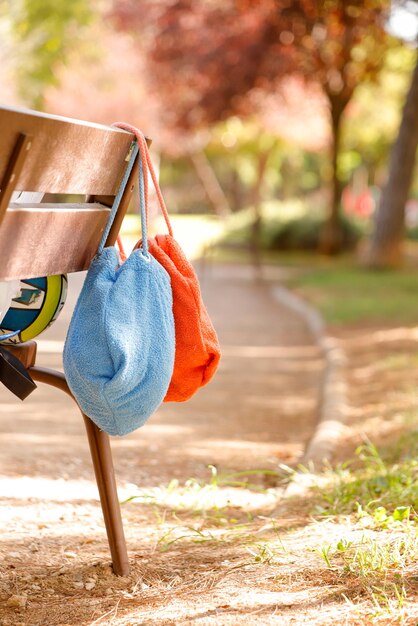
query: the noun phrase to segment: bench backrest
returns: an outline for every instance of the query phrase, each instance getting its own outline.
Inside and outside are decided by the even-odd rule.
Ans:
[[[96,251],[112,205],[128,161],[133,135],[118,129],[31,111],[0,107],[0,280],[27,278],[78,271],[87,269]],[[131,196],[135,174],[134,168],[108,239],[108,245],[114,244]],[[20,202],[16,192],[33,192],[33,197],[42,196],[43,202]]]

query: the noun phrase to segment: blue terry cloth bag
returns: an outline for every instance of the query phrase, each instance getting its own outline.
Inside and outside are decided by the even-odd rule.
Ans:
[[[114,247],[104,247],[105,243],[138,152],[138,146],[135,142],[133,152],[111,212],[96,255],[89,269],[69,326],[63,354],[64,371],[70,388],[83,412],[93,420],[99,428],[112,435],[124,435],[143,425],[164,399],[171,379],[174,365],[175,340],[171,285],[168,273],[151,255],[148,251],[142,162],[139,158],[139,181],[143,248],[133,251],[126,261],[120,266],[118,252]]]

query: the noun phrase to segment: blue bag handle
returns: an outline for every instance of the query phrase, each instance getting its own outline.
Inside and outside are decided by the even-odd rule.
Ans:
[[[122,198],[139,152],[138,142],[135,140],[133,144],[131,156],[112,206],[110,214],[97,251],[97,256],[102,253],[120,204]],[[142,159],[139,157],[139,193],[142,236],[142,252],[145,257],[149,258],[147,232],[147,222],[145,196],[144,185],[144,174],[143,170]]]

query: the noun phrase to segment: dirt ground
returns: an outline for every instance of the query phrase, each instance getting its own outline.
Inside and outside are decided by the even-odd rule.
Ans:
[[[121,501],[136,497],[121,506],[132,569],[129,578],[117,578],[112,574],[105,533],[81,418],[70,400],[55,390],[43,387],[22,404],[4,389],[0,389],[0,626],[84,626],[96,624],[137,625],[322,624],[365,624],[364,615],[355,613],[350,602],[363,603],[362,589],[354,580],[349,591],[336,573],[328,570],[317,554],[317,543],[341,532],[341,528],[312,521],[309,499],[287,500],[283,485],[287,466],[296,465],[316,425],[321,358],[301,320],[278,305],[269,295],[268,282],[281,280],[280,269],[269,271],[267,283],[258,285],[247,267],[206,268],[202,275],[203,294],[222,344],[223,358],[215,380],[185,405],[164,405],[142,429],[112,443]],[[391,349],[382,341],[376,370],[369,344],[359,344],[359,333],[341,338],[353,352],[353,364],[348,374],[353,387],[346,440],[337,454],[348,455],[364,433],[359,424],[362,404],[368,397],[366,432],[385,422]],[[81,277],[74,277],[70,284],[70,300],[57,323],[39,339],[40,364],[59,368],[63,337]],[[389,379],[395,386],[390,402],[399,402],[399,413],[404,412],[413,379],[404,382]],[[410,336],[407,340],[412,355],[418,353],[418,344]],[[266,549],[275,539],[277,547],[273,555]]]

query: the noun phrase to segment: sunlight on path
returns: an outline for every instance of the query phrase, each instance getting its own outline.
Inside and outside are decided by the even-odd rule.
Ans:
[[[4,584],[0,579],[0,599],[17,596],[16,602],[28,603],[23,623],[89,625],[96,623],[168,625],[180,614],[195,624],[234,624],[243,613],[247,624],[274,624],[276,611],[285,612],[290,605],[306,614],[308,603],[329,593],[315,584],[306,589],[278,587],[275,575],[264,568],[260,581],[257,556],[261,552],[265,533],[276,533],[276,522],[266,519],[264,512],[274,509],[278,498],[278,482],[285,466],[298,462],[315,425],[318,383],[323,364],[302,321],[274,301],[270,293],[270,282],[279,279],[281,268],[269,270],[266,284],[255,283],[251,268],[207,264],[200,267],[203,296],[220,338],[223,356],[215,379],[186,403],[163,405],[145,426],[124,438],[112,438],[112,446],[125,528],[133,571],[131,579],[115,579],[109,568],[109,554],[83,422],[73,402],[58,390],[39,385],[39,390],[21,404],[0,387],[0,524],[4,529],[0,543],[0,555],[4,564]],[[60,368],[62,343],[84,275],[70,276],[69,299],[58,321],[39,339],[39,365]],[[293,555],[283,555],[283,565],[292,567]]]

